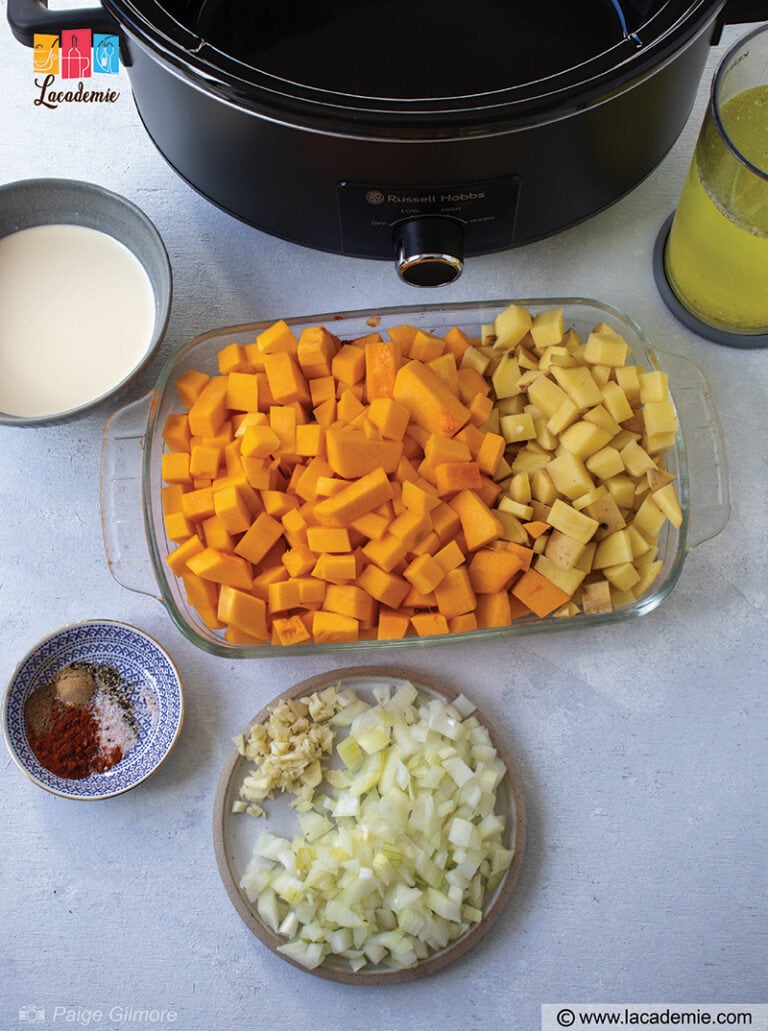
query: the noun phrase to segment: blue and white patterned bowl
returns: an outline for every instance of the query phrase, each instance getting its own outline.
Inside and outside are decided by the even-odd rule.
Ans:
[[[122,622],[109,620],[89,620],[65,626],[42,640],[26,655],[15,669],[3,701],[2,718],[3,735],[11,756],[22,771],[37,785],[55,794],[72,799],[93,800],[108,798],[129,790],[148,778],[168,755],[178,737],[183,719],[183,699],[181,679],[173,662],[156,641],[140,630]],[[24,713],[26,701],[35,690],[50,682],[59,670],[77,661],[104,665],[114,668],[127,685],[134,685],[138,693],[133,715],[138,726],[138,741],[115,766],[105,772],[78,779],[61,778],[41,766],[30,747]]]

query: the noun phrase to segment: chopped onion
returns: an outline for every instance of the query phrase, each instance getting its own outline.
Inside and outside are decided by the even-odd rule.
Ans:
[[[335,956],[352,970],[381,965],[395,969],[410,967],[464,935],[482,919],[484,905],[509,869],[514,853],[502,843],[507,820],[496,812],[496,791],[506,771],[487,731],[473,714],[474,706],[461,695],[452,705],[440,699],[421,700],[415,686],[406,682],[394,689],[384,682],[372,691],[376,704],[370,704],[348,689],[336,693],[337,710],[327,724],[350,730],[336,745],[336,753],[344,768],[328,770],[320,790],[294,804],[299,830],[291,841],[262,831],[240,884],[266,926],[286,940],[277,951],[311,970]]]

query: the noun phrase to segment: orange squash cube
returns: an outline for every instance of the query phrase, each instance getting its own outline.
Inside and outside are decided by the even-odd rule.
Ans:
[[[411,624],[419,637],[423,637],[447,634],[449,630],[445,616],[441,613],[433,613],[425,612],[423,613],[415,613],[411,618]]]
[[[211,377],[207,374],[193,369],[190,369],[181,374],[175,381],[176,390],[182,405],[189,409]]]
[[[188,559],[187,564],[190,570],[203,578],[221,584],[246,590],[250,588],[252,580],[252,571],[249,563],[242,557],[205,546],[202,551]]]
[[[286,352],[278,352],[264,355],[264,369],[272,396],[276,403],[286,405],[296,402],[309,405],[311,401],[308,385],[295,354]]]
[[[279,616],[272,619],[273,638],[280,646],[294,646],[311,641],[311,633],[299,615],[294,614],[290,616]]]
[[[447,505],[458,514],[468,551],[473,551],[501,537],[503,532],[503,527],[499,519],[494,514],[486,503],[475,493],[469,490],[463,490],[448,501]]]
[[[170,413],[166,417],[162,431],[162,438],[169,450],[179,452],[189,452],[191,436],[187,413],[178,414]]]
[[[161,475],[164,482],[170,485],[175,484],[190,485],[192,479],[190,471],[190,455],[186,452],[163,452],[161,459]]]
[[[270,639],[267,624],[266,604],[260,598],[228,585],[224,585],[220,588],[217,611],[218,618],[225,623],[242,631],[259,640],[266,641]]]
[[[241,537],[235,548],[235,553],[256,565],[264,558],[267,553],[279,540],[282,535],[283,528],[280,522],[265,512],[261,512]]]
[[[337,382],[349,386],[361,383],[365,375],[365,348],[354,344],[343,344],[333,357],[331,362],[332,374]]]
[[[298,340],[286,321],[281,319],[257,335],[256,341],[259,351],[264,355],[285,352],[296,354],[298,350]]]
[[[332,359],[338,348],[338,341],[328,330],[321,326],[303,328],[299,338],[297,352],[298,361],[304,375],[309,381],[330,377]],[[313,404],[319,403],[313,397]]]
[[[403,576],[418,591],[425,595],[431,593],[444,578],[446,574],[441,565],[431,555],[425,554],[413,559],[403,571]]]
[[[228,410],[226,404],[227,377],[223,376],[214,376],[208,380],[190,408],[188,414],[190,430],[193,436],[212,437],[219,431],[226,419]]]
[[[395,610],[380,606],[377,627],[377,639],[384,640],[400,639],[406,636],[410,622],[410,613]]]
[[[237,370],[248,370],[250,366],[244,346],[234,342],[219,350],[217,357],[217,363],[220,374],[227,375],[231,372]]]
[[[410,589],[410,584],[402,577],[371,564],[365,567],[361,573],[357,582],[359,586],[384,606],[393,609],[399,608]]]
[[[434,589],[435,598],[438,609],[446,619],[474,611],[477,604],[477,599],[471,584],[466,565],[460,565],[448,571],[442,580]]]
[[[359,636],[359,623],[351,617],[321,610],[313,612],[312,621],[312,634],[316,643],[339,643],[357,641]]]
[[[394,387],[395,376],[402,362],[402,353],[400,345],[395,340],[366,342],[365,349],[365,395],[369,403],[375,399],[391,398]]]
[[[256,413],[259,408],[259,378],[254,372],[230,371],[227,376],[226,404],[228,408],[237,411]]]
[[[166,558],[166,563],[175,575],[180,576],[188,570],[188,563],[191,558],[203,552],[205,546],[200,538],[195,535],[180,543],[177,548],[170,552]]]

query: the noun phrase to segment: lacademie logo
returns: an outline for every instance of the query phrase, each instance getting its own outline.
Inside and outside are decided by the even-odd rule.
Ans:
[[[94,75],[116,75],[119,70],[119,53],[118,36],[108,34],[92,33],[91,29],[64,30],[60,35],[34,34],[33,63],[34,72],[41,76],[34,79],[38,94],[34,100],[34,105],[54,109],[63,103],[114,103],[120,95],[118,91],[110,89],[86,89],[83,80],[89,79]],[[79,80],[74,88],[56,89],[58,76],[63,80]]]

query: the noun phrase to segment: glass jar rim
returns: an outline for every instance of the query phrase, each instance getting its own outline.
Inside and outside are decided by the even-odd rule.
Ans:
[[[726,74],[733,68],[733,57],[753,39],[764,34],[768,37],[768,25],[763,24],[754,29],[735,42],[724,55],[719,64],[713,78],[710,93],[709,109],[718,132],[726,145],[735,158],[752,173],[758,177],[768,182],[768,168],[761,168],[743,154],[732,138],[722,120],[721,113],[720,95]],[[764,85],[768,88],[768,80]]]

